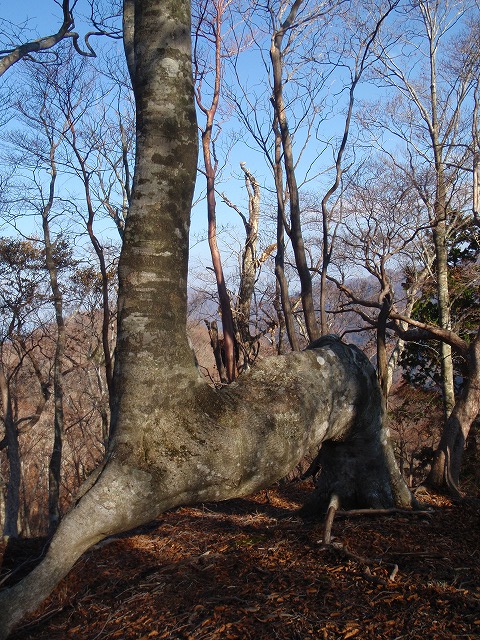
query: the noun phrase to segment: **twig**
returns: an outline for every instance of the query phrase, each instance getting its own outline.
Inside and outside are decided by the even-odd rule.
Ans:
[[[399,569],[397,564],[395,564],[394,563],[393,568],[389,576],[389,580],[392,582],[393,582],[397,574]]]

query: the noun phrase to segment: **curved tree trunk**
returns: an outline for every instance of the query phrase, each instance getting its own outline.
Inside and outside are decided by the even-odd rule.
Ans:
[[[205,79],[203,73],[197,78],[198,86],[195,94],[198,107],[206,115],[206,120],[201,137],[206,180],[206,192],[208,227],[208,241],[216,283],[222,319],[223,337],[223,347],[225,370],[229,382],[233,382],[237,376],[237,366],[234,322],[231,301],[226,285],[221,256],[217,241],[217,227],[216,200],[215,196],[218,160],[215,155],[215,138],[213,134],[213,129],[220,98],[222,74],[222,25],[226,7],[223,1],[212,2],[214,16],[210,25],[214,34],[215,60],[213,75],[213,93],[209,107],[203,104],[201,88],[202,83]],[[198,53],[194,47],[194,64],[198,67],[196,57]]]
[[[119,269],[119,327],[115,368],[111,442],[105,461],[86,482],[57,530],[45,559],[29,576],[0,596],[0,638],[5,638],[14,624],[40,604],[86,549],[106,536],[146,523],[173,506],[246,495],[286,475],[308,451],[317,451],[322,441],[332,441],[332,462],[325,467],[324,493],[335,492],[345,504],[380,507],[412,504],[411,495],[394,465],[384,428],[380,392],[373,367],[359,350],[331,337],[315,345],[313,350],[263,360],[238,382],[215,391],[199,375],[186,336],[188,243],[189,218],[196,171],[196,126],[191,73],[189,4],[186,0],[137,0],[135,8],[135,67],[134,86],[137,103],[137,153],[134,185]]]
[[[435,488],[444,488],[454,495],[459,496],[459,480],[462,457],[467,437],[472,424],[480,412],[480,327],[476,338],[470,346],[468,358],[468,377],[464,387],[447,421],[439,444],[436,451],[430,472],[426,480],[426,484]]]

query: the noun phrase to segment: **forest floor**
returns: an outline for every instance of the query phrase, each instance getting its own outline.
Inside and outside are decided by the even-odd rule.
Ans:
[[[166,638],[187,640],[308,639],[480,639],[480,497],[456,503],[428,494],[421,496],[429,515],[388,515],[336,516],[332,531],[334,546],[322,546],[323,522],[304,522],[297,514],[310,485],[290,483],[242,500],[176,509],[150,525],[102,543],[85,554],[42,607],[11,636],[12,640],[141,640]],[[21,557],[19,548],[6,552],[2,575]]]

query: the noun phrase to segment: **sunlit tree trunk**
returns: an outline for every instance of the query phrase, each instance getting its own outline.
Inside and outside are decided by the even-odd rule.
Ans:
[[[277,248],[275,258],[275,273],[284,322],[290,346],[293,351],[298,351],[300,347],[296,333],[292,307],[290,299],[288,283],[285,273],[285,228],[288,227],[285,216],[285,198],[283,180],[283,173],[281,164],[282,148],[282,140],[277,118],[275,116],[273,126],[275,137],[274,175],[277,203],[276,238]]]
[[[468,369],[464,387],[454,407],[449,416],[442,433],[441,439],[434,455],[434,459],[426,483],[435,487],[445,487],[454,495],[460,495],[459,484],[462,458],[467,438],[472,424],[480,413],[480,327],[475,338],[470,346],[467,355]]]
[[[251,339],[250,330],[250,316],[258,263],[257,255],[258,233],[260,214],[260,186],[255,177],[243,163],[241,167],[245,175],[245,182],[249,199],[249,217],[244,222],[246,236],[241,261],[240,285],[238,292],[238,300],[236,306],[236,323],[241,341],[247,349]]]
[[[54,200],[57,171],[55,159],[56,146],[52,144],[50,151],[50,163],[51,175],[47,205],[42,210],[42,224],[46,266],[49,275],[55,313],[57,332],[53,365],[54,399],[54,434],[52,451],[49,464],[49,489],[48,493],[49,533],[53,533],[57,527],[60,519],[60,496],[62,457],[64,425],[64,392],[63,365],[66,339],[65,324],[63,314],[63,298],[58,278],[58,262],[59,256],[55,256],[55,247],[51,240],[50,225],[50,215]]]
[[[205,16],[206,12],[201,16],[211,30],[215,51],[213,75],[213,91],[209,106],[205,105],[202,95],[202,84],[206,79],[203,71],[199,69],[201,62],[195,45],[194,50],[194,62],[196,85],[195,95],[198,107],[205,116],[205,125],[200,125],[201,131],[201,146],[205,170],[208,230],[208,240],[216,282],[222,318],[223,338],[223,344],[226,374],[229,382],[235,380],[237,373],[235,351],[235,333],[231,302],[226,284],[222,261],[217,239],[217,223],[215,190],[218,161],[215,155],[215,138],[213,129],[220,98],[222,71],[222,27],[226,5],[225,0],[215,0],[211,3],[213,15],[210,22]]]
[[[309,340],[314,341],[320,335],[317,323],[313,299],[312,280],[310,269],[307,260],[302,229],[299,193],[296,177],[292,141],[289,130],[286,107],[283,95],[283,84],[284,86],[282,55],[282,44],[285,34],[294,23],[303,0],[296,0],[292,5],[285,19],[272,35],[270,52],[273,74],[273,93],[272,100],[281,136],[285,171],[288,188],[288,199],[290,214],[290,227],[289,234],[295,257],[295,262],[298,272],[301,285],[301,293],[304,318]]]
[[[200,377],[186,334],[189,221],[197,164],[196,144],[197,138],[191,69],[190,16],[188,0],[137,0],[135,7],[135,57],[134,84],[137,107],[136,171],[119,268],[119,325],[114,377],[113,432],[106,458],[85,483],[53,537],[46,557],[25,579],[0,595],[0,639],[28,612],[36,608],[66,574],[84,551],[107,535],[130,529],[157,517],[160,513],[177,505],[219,500],[247,495],[285,476],[307,453],[325,441],[330,455],[324,459],[325,480],[319,484],[319,498],[335,494],[341,504],[381,507],[413,505],[413,500],[395,465],[384,422],[375,371],[361,351],[332,338],[317,344],[309,351],[265,359],[234,384],[215,391]]]

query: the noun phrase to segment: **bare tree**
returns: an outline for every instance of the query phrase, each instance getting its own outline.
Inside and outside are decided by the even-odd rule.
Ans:
[[[238,116],[262,153],[273,174],[276,212],[276,240],[275,273],[277,281],[277,306],[280,325],[284,323],[291,348],[298,351],[300,347],[295,318],[304,326],[306,336],[318,336],[312,290],[311,260],[304,235],[300,191],[305,182],[314,179],[316,159],[305,172],[299,172],[299,163],[316,133],[320,113],[319,94],[325,78],[316,63],[318,51],[322,48],[322,39],[327,31],[328,18],[334,6],[327,3],[277,2],[273,0],[263,5],[254,4],[255,17],[246,20],[246,25],[264,76],[252,88],[251,79],[242,78],[242,70],[235,60],[233,66],[237,87],[229,86],[229,98],[235,105]],[[288,268],[288,252],[289,240],[294,252],[294,268],[299,277],[301,302],[295,306],[300,310],[295,317],[293,302],[289,293]]]
[[[461,0],[452,4],[443,2],[435,3],[421,0],[411,10],[407,7],[400,13],[402,21],[394,25],[400,35],[395,49],[390,53],[388,46],[378,48],[380,62],[376,70],[383,83],[397,91],[399,96],[391,105],[391,119],[380,118],[382,122],[401,139],[410,155],[410,166],[416,173],[415,186],[429,213],[435,250],[435,265],[437,277],[437,292],[440,326],[447,330],[451,329],[448,271],[447,242],[453,213],[450,202],[458,177],[458,169],[463,153],[460,137],[465,123],[464,110],[472,93],[479,69],[478,37],[466,38],[463,50],[455,47],[455,56],[461,57],[461,66],[446,58],[443,49],[452,45],[450,35],[454,29],[459,29],[459,21],[475,9],[474,4]],[[446,342],[442,346],[442,369],[445,415],[446,420],[455,404],[451,347]],[[432,173],[432,190],[425,181],[425,171]],[[423,76],[413,70],[415,65],[420,68]],[[401,55],[395,53],[400,47]]]
[[[17,36],[17,41],[12,39],[10,32],[2,30],[1,35],[5,41],[0,52],[0,77],[14,64],[23,59],[36,60],[36,54],[49,52],[65,39],[71,39],[75,49],[81,56],[95,57],[96,53],[90,42],[91,37],[106,35],[116,38],[121,38],[121,32],[110,24],[115,17],[115,8],[119,16],[120,3],[116,0],[111,5],[110,10],[105,13],[98,11],[98,0],[90,0],[90,21],[94,29],[84,36],[84,48],[79,44],[80,36],[74,29],[75,25],[75,11],[78,0],[53,0],[53,2],[61,8],[61,22],[56,32],[50,35],[37,38],[20,43],[17,42],[22,39],[22,29]]]
[[[11,142],[17,142],[19,152],[29,155],[33,171],[33,179],[37,187],[37,194],[33,194],[27,204],[40,215],[45,261],[45,267],[48,272],[56,323],[55,354],[53,362],[54,430],[53,446],[49,466],[49,524],[50,532],[54,531],[60,518],[60,493],[64,423],[64,379],[63,375],[65,343],[66,339],[65,328],[63,294],[60,282],[60,271],[69,259],[69,252],[63,241],[61,232],[53,232],[52,223],[55,218],[56,186],[58,174],[57,165],[57,151],[63,140],[67,125],[65,119],[62,124],[56,122],[54,114],[48,109],[51,85],[49,78],[44,76],[41,69],[37,69],[30,75],[33,90],[29,100],[17,102],[17,108],[25,123],[35,132],[31,135],[17,132],[11,136]],[[44,185],[40,176],[43,173],[49,177]]]
[[[6,489],[5,519],[3,525],[3,536],[16,537],[18,532],[21,480],[21,460],[19,440],[20,424],[25,428],[31,428],[38,420],[50,395],[49,381],[44,381],[33,355],[33,350],[38,344],[28,345],[26,336],[32,330],[32,317],[36,316],[39,308],[45,303],[44,260],[40,248],[32,243],[3,238],[0,242],[0,263],[2,267],[2,275],[0,301],[1,332],[0,341],[0,389],[3,412],[4,436],[0,444],[0,450],[6,448],[8,463],[8,478]],[[25,362],[33,362],[42,393],[33,413],[18,414],[18,400],[15,396],[15,390],[18,386],[17,381]]]
[[[383,113],[390,117],[380,116],[380,121],[401,140],[408,155],[412,182],[428,213],[435,252],[436,291],[440,326],[448,332],[451,328],[448,256],[448,238],[457,223],[457,212],[452,201],[456,193],[465,161],[471,147],[465,136],[471,114],[469,103],[474,96],[480,66],[478,21],[468,22],[478,9],[476,5],[466,0],[451,3],[422,1],[400,12],[400,19],[395,28],[400,35],[394,49],[390,51],[388,46],[378,48],[379,62],[376,71],[383,84],[396,90],[397,96]],[[441,358],[445,422],[455,405],[454,380],[451,347],[447,340],[441,343]],[[430,475],[430,482],[439,488],[444,484],[445,470],[435,463]]]
[[[252,336],[252,308],[256,282],[259,276],[260,268],[276,249],[276,244],[270,244],[259,254],[258,246],[259,242],[259,229],[261,210],[261,188],[259,182],[244,162],[240,162],[240,166],[245,178],[245,185],[248,197],[248,215],[244,214],[241,208],[235,204],[224,193],[220,194],[224,202],[240,216],[245,230],[245,237],[242,243],[239,260],[239,279],[237,291],[233,296],[233,316],[237,349],[237,364],[239,371],[246,371],[255,361],[260,349],[260,338],[267,333],[275,329],[277,322],[270,317],[266,322],[266,328],[261,330],[257,329]]]
[[[227,289],[221,257],[217,241],[217,225],[215,192],[218,163],[215,146],[220,129],[215,133],[214,128],[220,99],[225,47],[223,30],[226,12],[230,4],[229,0],[204,0],[195,5],[193,51],[195,90],[196,103],[205,117],[205,125],[200,125],[201,135],[201,144],[206,182],[206,191],[208,222],[208,239],[216,281],[222,319],[224,364],[227,382],[231,382],[236,378],[235,331],[230,297]],[[213,61],[209,68],[209,56],[205,49],[205,41],[210,41],[213,51]],[[206,96],[209,79],[212,86],[211,97]],[[210,338],[215,341],[212,333]]]
[[[382,156],[376,160],[372,159],[352,177],[349,187],[343,195],[343,221],[339,233],[339,247],[333,263],[339,276],[327,276],[346,297],[346,301],[337,312],[342,313],[354,311],[365,322],[364,329],[374,328],[376,332],[377,368],[379,380],[386,403],[391,384],[393,369],[402,350],[402,344],[398,340],[391,354],[387,353],[387,326],[391,311],[396,304],[406,316],[410,315],[418,296],[420,284],[431,271],[434,255],[425,251],[426,223],[423,210],[410,184],[388,157]],[[359,266],[373,279],[372,290],[368,298],[355,285],[353,273]],[[410,275],[408,285],[400,289],[398,279],[404,277],[407,270]],[[399,289],[404,295],[397,301]]]
[[[380,393],[372,366],[359,350],[343,344],[336,338],[325,339],[307,351],[265,360],[234,384],[216,391],[200,378],[186,335],[189,218],[197,166],[197,135],[191,67],[190,12],[186,0],[136,0],[135,11],[134,82],[137,106],[137,141],[135,179],[120,263],[119,324],[114,383],[113,435],[106,458],[86,482],[52,540],[46,558],[26,579],[0,595],[0,637],[4,638],[25,613],[36,608],[86,549],[106,536],[144,523],[176,505],[245,495],[285,475],[306,453],[324,441],[329,452],[322,461],[323,469],[319,490],[324,498],[346,506],[359,503],[365,506],[412,505],[412,498],[397,469],[383,423]]]
[[[57,168],[55,156],[56,150],[61,141],[53,137],[48,121],[40,114],[40,119],[50,143],[49,156],[50,183],[48,189],[48,196],[41,209],[43,238],[45,253],[45,263],[49,276],[54,305],[57,330],[55,354],[53,366],[54,372],[54,438],[49,467],[49,532],[54,533],[60,519],[60,490],[64,425],[64,358],[66,335],[65,328],[63,295],[59,280],[59,259],[57,243],[52,240],[51,227],[51,217],[55,199],[55,185],[57,177]]]
[[[326,314],[327,276],[328,270],[332,257],[336,232],[330,233],[330,223],[332,215],[330,201],[340,186],[345,169],[344,164],[344,158],[351,133],[351,126],[356,97],[357,88],[364,74],[372,64],[374,60],[372,53],[376,40],[385,21],[399,3],[395,1],[384,4],[369,4],[366,12],[364,6],[360,5],[352,11],[347,12],[342,25],[345,30],[346,42],[340,51],[336,66],[348,68],[349,77],[347,106],[341,139],[338,148],[334,152],[334,179],[321,201],[322,229],[322,258],[320,274],[320,325],[322,335],[328,333],[327,312]],[[387,301],[386,294],[382,298]]]
[[[295,261],[300,280],[303,311],[309,340],[313,341],[320,336],[316,319],[312,288],[312,279],[306,255],[302,230],[299,191],[296,176],[291,134],[289,130],[287,110],[284,98],[284,67],[282,60],[284,53],[283,49],[289,47],[298,30],[304,23],[312,20],[311,16],[303,16],[298,12],[303,8],[304,0],[295,0],[283,16],[284,8],[278,14],[273,7],[273,3],[269,3],[269,11],[272,23],[272,33],[270,51],[273,75],[273,93],[272,100],[281,140],[286,178],[288,186],[288,198],[290,213],[290,225],[289,234],[295,256]],[[316,15],[322,13],[322,9],[317,7],[313,10]]]
[[[404,181],[396,163],[384,159],[362,184],[357,184],[351,195],[350,216],[346,216],[345,225],[348,234],[342,238],[348,247],[342,257],[343,261],[352,264],[363,264],[366,270],[379,284],[378,295],[367,297],[345,278],[341,281],[331,277],[348,300],[343,310],[355,311],[365,321],[365,326],[375,328],[377,332],[377,364],[379,379],[386,398],[391,381],[391,367],[387,365],[386,332],[396,335],[399,341],[391,351],[390,360],[397,361],[405,341],[422,340],[441,340],[447,342],[465,363],[463,388],[447,422],[435,456],[434,465],[440,457],[443,485],[454,494],[459,495],[458,485],[463,448],[480,402],[478,372],[478,334],[469,337],[464,333],[469,317],[453,330],[446,331],[430,322],[416,320],[412,316],[412,312],[426,282],[431,278],[436,253],[428,240],[430,225],[424,214],[423,204],[409,182]],[[403,278],[404,299],[395,300],[399,287],[395,287],[392,279],[395,275]],[[478,268],[470,271],[469,283],[478,279]]]

